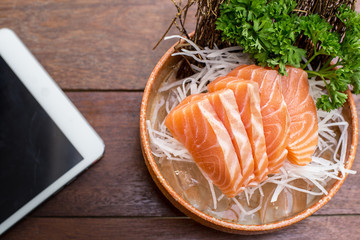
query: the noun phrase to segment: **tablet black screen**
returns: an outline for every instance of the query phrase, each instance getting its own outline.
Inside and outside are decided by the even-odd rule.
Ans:
[[[70,169],[80,162],[83,158],[49,116],[39,104],[7,64],[1,56],[0,58],[0,223],[5,220]]]

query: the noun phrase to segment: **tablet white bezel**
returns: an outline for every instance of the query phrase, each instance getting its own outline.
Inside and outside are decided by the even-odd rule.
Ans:
[[[11,29],[0,29],[0,55],[19,78],[25,86],[57,125],[64,134],[83,157],[84,159],[49,186],[6,220],[0,224],[0,235],[19,220],[70,181],[102,156],[105,148],[103,141],[58,86],[35,58],[15,34]]]

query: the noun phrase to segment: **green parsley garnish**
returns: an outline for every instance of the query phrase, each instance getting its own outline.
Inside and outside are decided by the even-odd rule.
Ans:
[[[343,39],[339,35],[327,21],[316,14],[299,17],[296,13],[296,0],[280,0],[276,1],[260,0],[231,0],[226,3],[222,4],[220,10],[220,15],[217,20],[217,29],[222,31],[223,40],[232,42],[243,47],[245,52],[249,52],[259,65],[277,68],[282,75],[287,74],[284,66],[289,65],[305,69],[310,77],[317,76],[325,82],[328,95],[323,95],[318,99],[316,104],[318,108],[328,111],[341,107],[347,101],[347,96],[344,92],[350,84],[356,94],[360,93],[360,14],[342,5],[338,10],[338,18],[344,23],[346,31]],[[295,46],[295,42],[301,34],[309,38],[313,46],[313,55],[307,62],[302,64],[302,60],[306,55],[306,50]],[[330,59],[321,65],[319,71],[312,71],[306,68],[318,55]]]

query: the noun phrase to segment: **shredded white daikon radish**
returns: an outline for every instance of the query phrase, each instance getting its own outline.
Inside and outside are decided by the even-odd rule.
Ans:
[[[319,137],[317,149],[312,159],[312,162],[305,166],[300,166],[292,164],[286,160],[279,173],[269,176],[268,179],[257,186],[246,188],[242,194],[245,194],[247,204],[246,208],[235,198],[231,198],[245,216],[259,211],[262,206],[264,195],[262,188],[266,183],[273,183],[277,185],[271,197],[271,202],[275,202],[278,198],[279,194],[286,188],[316,196],[319,195],[327,194],[326,185],[332,179],[341,179],[347,174],[353,174],[357,172],[345,169],[345,159],[348,142],[348,129],[349,125],[342,115],[342,109],[337,109],[329,113],[321,110],[317,112],[318,117]],[[150,140],[152,153],[162,161],[179,161],[195,163],[186,148],[174,138],[172,136],[166,127],[163,120],[157,121],[158,113],[162,108],[167,114],[188,95],[201,93],[207,91],[206,87],[208,83],[220,76],[224,76],[237,66],[243,64],[253,64],[248,55],[243,53],[240,47],[233,47],[222,49],[215,48],[213,49],[206,48],[202,50],[192,42],[180,36],[172,36],[164,39],[178,38],[185,41],[194,47],[194,51],[183,49],[179,52],[172,55],[182,55],[191,57],[197,61],[205,64],[205,67],[201,68],[193,66],[195,74],[187,78],[173,82],[165,82],[158,91],[163,92],[168,91],[168,95],[166,99],[160,97],[155,106],[152,119],[146,121],[148,131]],[[310,93],[315,100],[323,94],[324,82],[313,79],[309,79]],[[204,176],[208,183],[212,195],[208,197],[213,199],[213,209],[217,208],[217,203],[227,196],[222,194],[218,196],[210,179]],[[258,207],[250,209],[250,201],[255,191],[259,191],[260,198]],[[297,179],[304,180],[313,187],[306,189],[300,188],[290,184]],[[330,159],[326,159],[322,157],[325,152],[329,153]],[[160,122],[156,126],[156,122]]]

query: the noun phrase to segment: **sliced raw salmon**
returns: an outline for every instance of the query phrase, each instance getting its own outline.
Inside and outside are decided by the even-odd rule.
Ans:
[[[228,76],[233,76],[245,80],[250,80],[259,83],[260,100],[261,112],[266,143],[266,148],[269,164],[268,168],[270,173],[276,173],[283,164],[288,152],[286,148],[288,144],[288,138],[290,127],[290,117],[282,94],[280,82],[281,77],[276,70],[264,68],[256,65],[243,65],[238,67],[229,73]]]
[[[180,141],[188,150],[198,165],[202,170],[223,193],[229,197],[233,197],[240,193],[243,189],[243,185],[244,179],[242,175],[241,168],[237,155],[230,136],[227,130],[215,111],[209,99],[203,95],[191,96],[169,113],[165,120],[165,124],[176,139]]]
[[[242,185],[245,187],[254,179],[254,160],[252,155],[252,151],[249,139],[241,118],[234,93],[230,90],[226,89],[212,94],[206,93],[190,95],[182,101],[175,107],[173,111],[175,111],[193,102],[204,98],[208,98],[212,105],[215,111],[227,130],[230,136],[237,155],[238,157],[243,179]],[[185,136],[177,136],[180,138]]]
[[[251,150],[254,160],[254,170],[255,178],[252,184],[256,184],[259,183],[267,178],[268,170],[268,159],[266,153],[266,149],[262,118],[260,110],[260,99],[259,95],[258,84],[250,81],[241,81],[237,78],[233,77],[226,77],[224,78],[220,78],[208,85],[208,90],[214,93],[222,89],[230,89],[234,92],[240,113],[241,119],[244,124],[251,146]]]
[[[237,154],[241,168],[243,179],[242,185],[245,187],[254,179],[254,161],[252,153],[252,149],[250,143],[246,130],[240,116],[239,108],[238,107],[235,96],[232,90],[228,89],[205,95],[209,99],[215,110],[215,111],[227,130],[232,140],[233,145]]]
[[[286,67],[288,75],[281,78],[282,92],[291,118],[289,142],[287,149],[288,149],[288,159],[293,163],[299,165],[305,165],[311,161],[311,157],[315,151],[318,141],[318,127],[316,106],[309,92],[309,86],[307,73],[302,69],[291,67]]]

